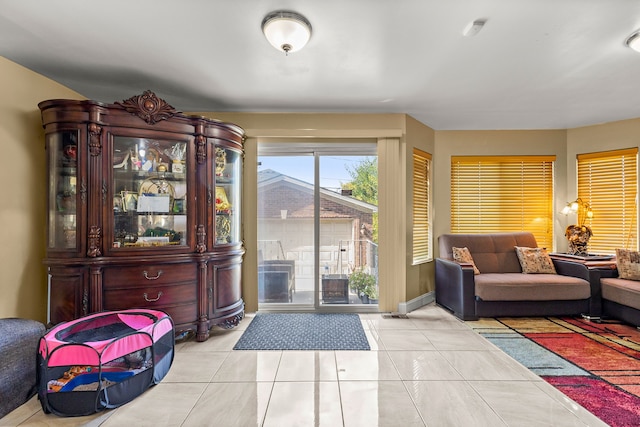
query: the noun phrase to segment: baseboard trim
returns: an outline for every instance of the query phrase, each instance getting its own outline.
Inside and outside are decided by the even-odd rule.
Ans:
[[[428,304],[435,302],[435,292],[432,291],[424,294],[409,301],[400,303],[398,305],[398,313],[402,314],[406,314]]]

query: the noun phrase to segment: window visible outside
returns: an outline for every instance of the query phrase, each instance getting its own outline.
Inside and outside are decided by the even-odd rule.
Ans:
[[[282,151],[259,150],[258,187],[258,247],[259,251],[258,284],[259,304],[285,303],[306,305],[375,304],[378,296],[377,275],[378,256],[377,247],[377,158],[373,156],[343,154],[317,155],[317,160],[313,153],[296,154],[292,145],[286,147],[293,154],[281,155]],[[318,165],[319,187],[315,188],[315,160]],[[316,209],[316,199],[320,205]]]
[[[578,187],[578,197],[590,205],[593,215],[589,224],[593,233],[588,245],[588,252],[599,254],[615,254],[615,248],[623,248],[633,250],[638,250],[637,167],[638,148],[582,154],[577,156]]]
[[[414,265],[428,261],[432,258],[430,208],[430,181],[431,155],[418,149],[414,149],[413,154],[413,261]]]
[[[553,200],[555,156],[452,156],[451,161],[451,232],[456,233],[477,233],[527,231],[533,233],[539,246],[553,250]]]

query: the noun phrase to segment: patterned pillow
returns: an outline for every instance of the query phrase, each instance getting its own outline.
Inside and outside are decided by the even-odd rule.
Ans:
[[[616,260],[619,277],[620,278],[640,281],[640,254],[638,251],[634,251],[623,249],[616,249]]]
[[[453,257],[454,261],[462,263],[467,263],[472,264],[475,275],[480,274],[479,270],[476,266],[470,253],[467,247],[460,248],[454,247],[452,249]]]
[[[532,248],[515,246],[516,251],[523,273],[530,274],[556,274],[556,270],[552,261],[545,248]]]

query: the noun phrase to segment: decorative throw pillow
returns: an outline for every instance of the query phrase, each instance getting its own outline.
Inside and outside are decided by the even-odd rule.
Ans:
[[[640,254],[638,251],[634,251],[623,249],[616,249],[616,261],[619,278],[640,281]]]
[[[556,270],[552,261],[545,248],[532,248],[515,246],[515,248],[523,273],[532,274],[556,274]]]
[[[462,263],[468,263],[473,266],[474,274],[480,274],[479,270],[476,266],[474,262],[470,252],[467,247],[458,248],[453,246],[452,250],[454,261]]]

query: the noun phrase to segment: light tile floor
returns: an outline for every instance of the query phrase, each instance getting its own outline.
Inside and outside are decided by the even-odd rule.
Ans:
[[[36,398],[0,420],[0,426],[155,426],[263,426],[267,427],[312,426],[427,426],[431,427],[566,426],[607,426],[601,421],[505,354],[446,311],[434,305],[428,305],[409,314],[407,319],[386,318],[379,314],[360,314],[372,351],[232,351],[233,346],[253,317],[249,314],[237,329],[213,331],[207,342],[184,342],[177,345],[174,363],[164,380],[127,405],[88,417],[65,418],[43,413]]]

